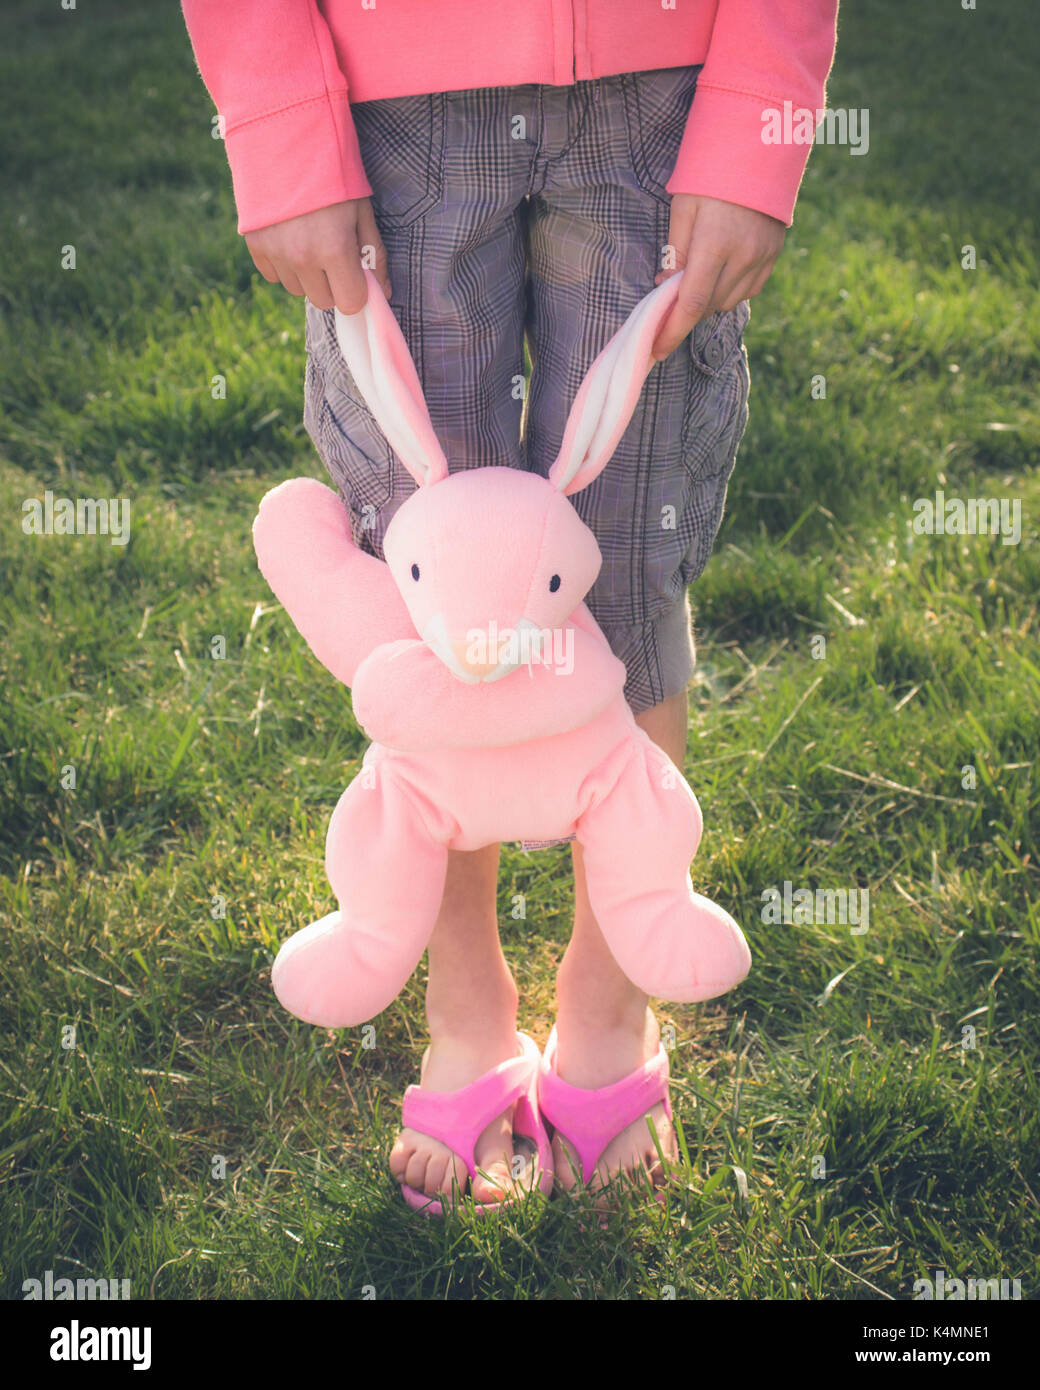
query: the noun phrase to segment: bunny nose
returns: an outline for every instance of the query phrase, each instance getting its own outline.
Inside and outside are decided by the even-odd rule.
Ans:
[[[436,614],[426,622],[421,638],[459,679],[469,683],[494,682],[510,674],[519,665],[540,659],[543,634],[534,622],[521,617],[513,628],[500,628],[495,620],[485,629],[472,629],[464,634],[451,635],[443,614]]]
[[[470,659],[469,655],[472,645],[467,639],[453,639],[450,644],[452,650],[458,663],[467,674],[481,680],[495,670],[499,664],[498,657],[489,651],[488,656],[494,655],[494,659],[481,661]]]

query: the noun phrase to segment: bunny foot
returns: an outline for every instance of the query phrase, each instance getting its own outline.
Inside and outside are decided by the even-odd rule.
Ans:
[[[326,871],[341,908],[298,932],[281,947],[272,970],[272,985],[282,1005],[302,1020],[326,1028],[354,1027],[375,1017],[397,997],[418,965],[434,927],[444,888],[448,851],[431,838],[408,793],[393,777],[365,774],[352,782],[340,799],[330,822],[326,846]]]
[[[702,820],[696,797],[676,767],[661,749],[645,737],[609,794],[583,814],[577,826],[591,907],[604,938],[621,970],[644,994],[677,1002],[701,1002],[729,991],[747,975],[752,960],[739,926],[725,910],[693,890],[689,868],[701,838]],[[619,844],[627,847],[624,855],[617,853]]]

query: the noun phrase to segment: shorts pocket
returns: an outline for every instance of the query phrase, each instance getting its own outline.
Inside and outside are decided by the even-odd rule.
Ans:
[[[389,231],[407,228],[441,200],[443,179],[442,160],[445,122],[443,92],[410,96],[374,99],[354,104],[351,108],[365,173],[372,188],[371,202],[379,225]]]
[[[750,318],[750,305],[745,299],[729,312],[713,314],[696,325],[684,344],[690,363],[682,430],[682,449],[687,474],[694,479],[715,475],[732,467],[732,457],[746,421],[749,374],[742,336]]]
[[[683,427],[684,504],[682,510],[684,552],[680,570],[681,583],[686,588],[699,577],[708,562],[723,516],[728,487],[747,422],[750,381],[747,357],[739,332],[731,342],[733,327],[723,328],[718,339],[693,333],[688,341],[692,362]],[[735,323],[747,322],[746,302],[721,319],[736,315]],[[718,341],[721,347],[706,354],[708,343]]]
[[[620,78],[632,170],[639,187],[668,206],[672,199],[665,186],[673,172],[694,97],[700,65],[622,74]]]

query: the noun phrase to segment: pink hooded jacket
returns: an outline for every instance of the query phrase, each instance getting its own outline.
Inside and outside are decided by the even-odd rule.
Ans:
[[[521,5],[482,0],[181,0],[199,70],[221,118],[242,233],[373,192],[365,175],[349,102],[438,91],[527,83],[568,84],[611,74],[704,64],[668,191],[704,195],[753,208],[790,224],[810,145],[764,142],[764,111],[783,110],[785,102],[819,111],[834,52],[838,0],[672,0],[533,0]]]

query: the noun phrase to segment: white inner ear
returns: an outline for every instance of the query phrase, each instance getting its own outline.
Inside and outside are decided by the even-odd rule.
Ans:
[[[421,442],[410,425],[400,403],[407,390],[393,367],[392,360],[383,350],[382,340],[374,328],[367,304],[361,312],[348,316],[335,308],[336,333],[341,352],[362,396],[395,452],[417,480],[427,484],[432,467]]]
[[[563,473],[556,478],[556,487],[562,491],[583,467],[589,455],[594,449],[605,423],[604,413],[615,365],[623,346],[620,333],[608,345],[601,360],[586,376],[588,392],[576,429]],[[616,420],[616,410],[612,416]]]
[[[588,461],[595,460],[605,447],[618,423],[622,405],[632,380],[645,365],[640,345],[640,331],[647,319],[656,315],[662,290],[670,294],[675,289],[665,281],[658,289],[645,297],[603,350],[600,360],[591,366],[586,377],[588,391],[565,466],[554,478],[556,489],[563,491]],[[649,358],[649,344],[644,355]]]

